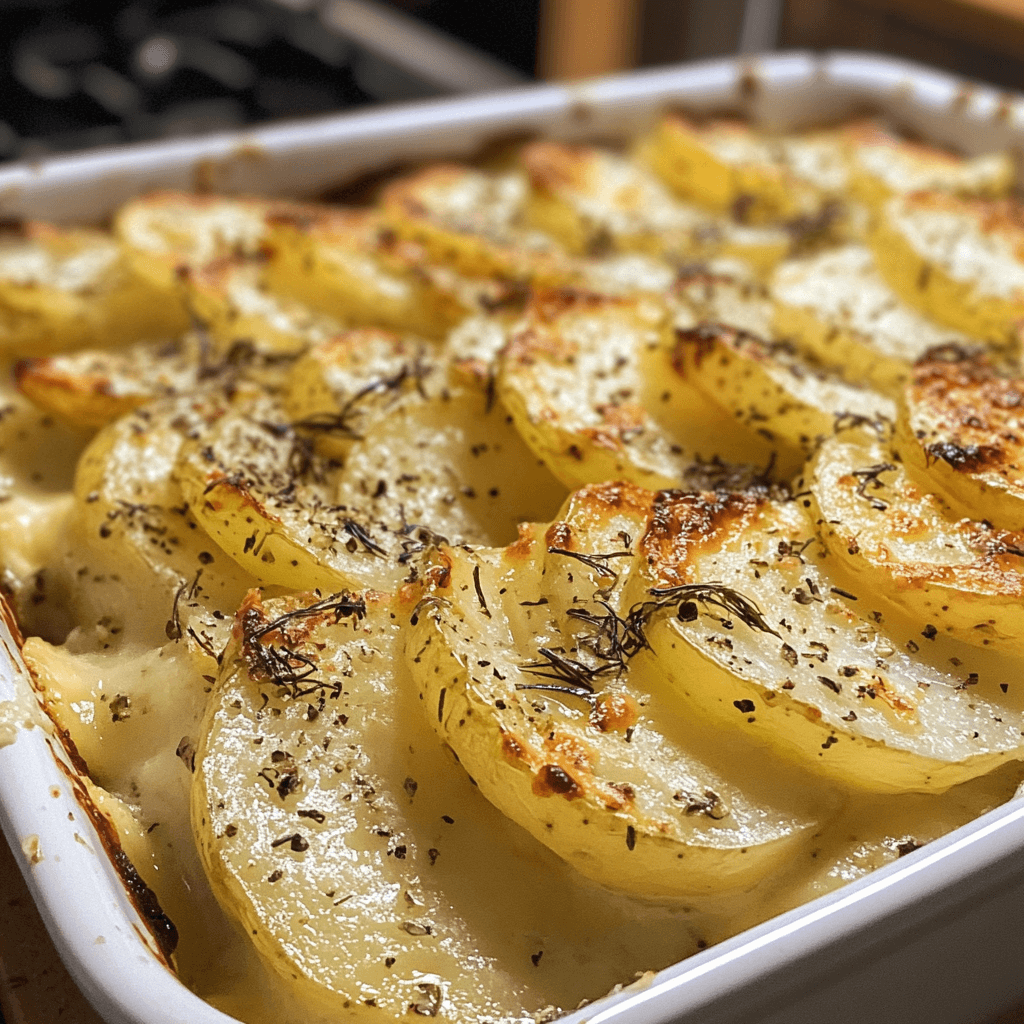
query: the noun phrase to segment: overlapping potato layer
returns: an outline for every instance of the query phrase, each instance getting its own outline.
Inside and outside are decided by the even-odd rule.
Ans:
[[[0,348],[22,359],[0,425],[4,583],[29,634],[25,649],[45,702],[101,786],[139,870],[180,926],[179,972],[201,994],[245,1020],[434,1017],[454,1022],[544,1020],[909,852],[1011,796],[1024,775],[1024,488],[1020,460],[1024,383],[1017,365],[1024,279],[1009,161],[999,154],[969,159],[911,144],[873,122],[788,137],[672,114],[628,151],[536,141],[488,165],[436,165],[390,181],[365,209],[160,192],[128,203],[109,234],[32,225],[0,241]],[[73,473],[31,455],[56,429],[79,458]],[[214,977],[211,948],[231,948],[231,965]]]

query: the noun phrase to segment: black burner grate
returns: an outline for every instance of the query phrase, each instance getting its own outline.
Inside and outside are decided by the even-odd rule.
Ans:
[[[324,113],[381,99],[359,84],[352,44],[327,30],[315,14],[265,0],[239,0],[218,4],[151,0],[99,5],[60,1],[23,7],[0,2],[0,160],[38,157],[48,153],[238,127],[254,121]]]

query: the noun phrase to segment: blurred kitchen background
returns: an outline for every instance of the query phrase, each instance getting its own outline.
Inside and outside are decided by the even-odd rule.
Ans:
[[[432,95],[493,89],[538,79],[566,79],[688,59],[783,48],[857,48],[899,54],[1010,88],[1021,88],[1024,51],[1024,0],[224,0],[127,0],[99,5],[59,0],[0,0],[0,161],[131,141],[171,137]]]

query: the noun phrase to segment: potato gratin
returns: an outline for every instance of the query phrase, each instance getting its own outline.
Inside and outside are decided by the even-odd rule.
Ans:
[[[959,157],[905,141],[874,121],[787,137],[671,114],[627,151],[535,141],[480,165],[432,165],[384,184],[372,205],[357,208],[157,192],[126,204],[109,231],[26,224],[0,238],[0,345],[16,361],[0,416],[0,537],[4,586],[27,636],[23,650],[46,708],[83,767],[91,800],[113,823],[159,936],[184,982],[213,1004],[251,1023],[435,1017],[452,1022],[546,1021],[905,854],[1012,797],[1024,776],[1024,377],[1018,363],[1024,304],[1024,217],[1008,156]]]

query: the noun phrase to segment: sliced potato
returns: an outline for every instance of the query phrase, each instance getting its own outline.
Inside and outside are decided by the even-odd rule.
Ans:
[[[175,292],[182,271],[197,269],[224,258],[253,259],[263,254],[266,231],[265,218],[272,205],[266,200],[241,199],[168,191],[158,191],[131,201],[121,207],[115,219],[115,230],[134,269],[164,293]]]
[[[117,241],[101,231],[85,229],[63,229],[40,223],[27,223],[18,234],[0,237],[0,350],[13,354],[35,356],[85,347],[109,347],[137,340],[169,337],[185,329],[189,321],[182,303],[154,287],[131,270]]]
[[[74,505],[71,493],[77,460],[90,439],[90,432],[80,431],[40,410],[15,390],[9,380],[0,382],[0,550],[3,554],[0,570],[0,587],[8,604],[13,608],[24,635],[64,636],[69,628],[64,596],[52,572],[54,539],[65,536]]]
[[[143,342],[115,351],[84,350],[71,354],[23,360],[16,364],[14,374],[19,390],[41,408],[57,415],[75,426],[97,428],[153,399],[189,392],[196,388],[202,363],[200,342],[193,334],[165,342]]]
[[[897,411],[892,400],[868,388],[845,383],[835,372],[808,363],[785,342],[770,342],[755,334],[721,323],[704,321],[691,328],[677,328],[672,361],[676,373],[703,390],[710,400],[718,403],[747,428],[776,445],[780,473],[795,472],[826,437],[832,436],[838,424],[863,418],[893,423]]]
[[[668,263],[649,254],[630,252],[589,259],[569,255],[555,238],[528,225],[529,187],[521,170],[492,174],[465,167],[441,165],[393,184],[385,193],[382,215],[400,237],[420,243],[431,261],[462,276],[459,293],[474,296],[472,305],[486,309],[513,304],[526,283],[541,287],[576,288],[603,294],[624,295],[640,292],[661,293],[670,287],[676,271]],[[505,287],[505,294],[488,292],[483,285],[489,280]]]
[[[228,389],[259,386],[273,392],[280,390],[289,371],[289,359],[272,351],[259,351],[249,342],[238,341],[228,352],[217,352],[205,331],[195,331],[164,342],[139,342],[114,351],[83,350],[70,354],[20,361],[13,371],[19,390],[38,406],[81,428],[97,428],[152,400],[206,393],[217,387]]]
[[[965,196],[998,198],[1006,195],[1012,187],[1015,176],[1012,159],[1008,153],[992,153],[972,158],[966,158],[939,148],[901,138],[876,121],[862,120],[846,125],[842,130],[842,137],[848,151],[850,166],[849,186],[852,194],[873,206],[878,206],[893,195],[929,190],[943,191]]]
[[[267,285],[275,291],[301,301],[344,322],[413,331],[428,336],[440,336],[467,313],[470,295],[459,288],[458,282],[429,271],[422,248],[397,238],[376,212],[368,210],[317,208],[288,208],[280,206],[268,215],[266,226],[272,257],[266,271]]]
[[[165,641],[162,647],[75,651],[72,645],[52,645],[35,636],[25,642],[24,657],[32,672],[37,692],[59,727],[66,730],[97,784],[131,795],[131,786],[150,759],[158,759],[172,778],[183,768],[172,747],[182,737],[196,735],[208,698],[209,685],[197,671],[185,645]]]
[[[469,352],[462,344],[448,345],[440,353],[420,340],[364,328],[339,335],[333,342],[315,349],[293,367],[285,407],[296,427],[313,437],[318,450],[346,462],[337,482],[336,500],[370,510],[388,520],[434,524],[465,539],[495,543],[514,538],[518,522],[551,517],[566,493],[518,436],[494,390],[489,355],[478,345]],[[430,468],[429,451],[443,452],[452,461],[437,474]]]
[[[957,513],[991,522],[1009,530],[1024,530],[1024,379],[1007,374],[987,353],[948,345],[928,352],[916,363],[905,391],[894,443],[904,462],[943,494]]]
[[[830,202],[848,199],[850,184],[850,170],[847,150],[842,132],[834,128],[801,132],[784,133],[770,136],[772,146],[777,156],[799,180],[809,183],[822,197],[826,208]]]
[[[773,873],[812,837],[815,818],[827,808],[828,796],[785,767],[766,763],[757,750],[734,742],[727,752],[675,706],[674,696],[653,675],[636,678],[628,662],[643,642],[642,632],[632,632],[615,587],[620,562],[602,554],[588,563],[564,523],[524,528],[517,543],[504,550],[441,549],[434,595],[420,605],[406,649],[425,713],[488,799],[582,873],[607,886],[647,898],[697,900],[748,888]],[[596,533],[608,534],[627,568],[633,556],[617,527],[629,518],[605,507],[590,523]]]
[[[351,450],[338,481],[337,501],[361,508],[401,529],[407,539],[441,534],[453,543],[500,544],[514,539],[519,522],[552,518],[567,492],[519,436],[501,402],[484,388],[443,384],[436,393],[427,389],[427,400],[413,395],[367,429],[363,442]]]
[[[569,251],[579,255],[599,254],[610,246],[625,251],[637,250],[668,258],[677,265],[714,255],[731,255],[744,259],[763,273],[784,257],[792,245],[792,235],[779,228],[746,227],[676,200],[656,176],[637,163],[603,148],[538,142],[525,146],[520,158],[532,188],[526,216],[538,228],[558,239]]]
[[[451,367],[452,374],[478,386],[493,389],[497,368],[497,360],[500,352],[506,343],[510,326],[514,319],[498,314],[468,317],[448,335],[442,347],[443,356]]]
[[[459,165],[436,165],[390,184],[383,195],[384,218],[401,236],[422,243],[432,260],[450,266],[470,277],[495,275],[514,280],[529,280],[541,284],[563,283],[575,269],[553,237],[528,225],[526,211],[530,185],[521,170],[492,174]]]
[[[663,117],[652,133],[640,142],[638,153],[678,194],[717,211],[728,212],[741,222],[764,223],[819,214],[828,196],[834,194],[843,179],[845,164],[840,148],[834,144],[804,146],[793,163],[802,169],[816,168],[819,182],[802,178],[793,167],[783,144],[739,121],[724,119],[699,122],[681,114],[670,114]]]
[[[882,444],[864,439],[837,438],[825,444],[809,469],[809,485],[820,536],[857,593],[870,593],[874,601],[910,614],[926,631],[946,633],[972,644],[1019,654],[1024,623],[1024,534],[996,529],[988,522],[959,518],[942,499],[915,482]]]
[[[502,358],[497,389],[523,438],[568,488],[607,479],[628,479],[645,485],[669,487],[703,479],[704,471],[718,458],[767,464],[771,449],[767,442],[754,439],[671,369],[670,354],[665,338],[670,326],[670,311],[664,304],[645,299],[629,300],[566,292],[536,293],[522,324],[514,330]]]
[[[226,642],[231,613],[254,581],[220,550],[201,529],[170,474],[184,438],[223,414],[229,402],[212,389],[192,395],[153,403],[116,420],[97,434],[80,459],[75,482],[76,515],[66,541],[65,572],[70,578],[68,603],[79,631],[76,649],[105,649],[112,644],[164,644],[168,638],[185,643],[199,661],[203,672],[209,673]]]
[[[313,453],[311,441],[296,431],[273,400],[264,399],[225,415],[201,437],[182,446],[173,472],[187,503],[207,533],[245,570],[261,582],[296,589],[321,589],[328,593],[352,585],[388,590],[397,585],[407,571],[398,559],[404,553],[403,538],[384,523],[372,520],[360,509],[337,505],[330,461]]]
[[[295,368],[292,397],[304,414],[297,421],[270,399],[223,417],[206,435],[184,446],[175,472],[188,501],[208,532],[261,581],[295,588],[335,590],[345,586],[389,590],[414,571],[409,561],[439,536],[462,542],[497,543],[513,538],[517,521],[556,509],[565,493],[524,445],[487,389],[448,383],[444,363],[427,361],[419,350],[381,332],[356,331],[321,355],[312,355]],[[335,442],[327,447],[345,463],[314,452],[314,440]]]
[[[191,271],[182,281],[183,292],[194,315],[201,320],[216,348],[225,353],[242,346],[249,346],[266,355],[297,355],[339,333],[344,324],[336,318],[317,311],[306,304],[271,291],[264,281],[265,266],[235,259],[222,259]]]
[[[834,556],[820,548],[802,499],[781,502],[756,494],[651,494],[611,484],[579,491],[564,518],[571,530],[559,534],[560,545],[598,562],[609,548],[606,536],[594,537],[591,525],[617,515],[616,528],[638,539],[635,570],[625,585],[630,602],[618,614],[628,622],[640,622],[651,649],[638,652],[631,667],[645,679],[665,678],[686,711],[726,735],[750,740],[843,786],[878,792],[942,791],[1024,753],[1024,688],[1018,687],[1019,659],[988,659],[971,686],[960,660],[946,661],[963,646],[922,640],[920,622],[904,626],[876,612],[877,586],[854,586],[833,569]],[[633,563],[603,562],[617,574]]]
[[[902,299],[940,323],[999,346],[1017,346],[1019,324],[1024,315],[1024,224],[1019,205],[1013,200],[964,199],[942,192],[921,192],[892,198],[883,205],[869,237],[881,275]]]
[[[867,381],[895,398],[909,377],[911,363],[933,346],[969,343],[965,335],[935,324],[898,297],[880,275],[870,249],[860,244],[852,243],[822,253],[788,261],[778,267],[769,286],[774,305],[774,325],[777,336],[787,338],[810,355],[840,370],[845,378],[854,383]]]
[[[315,435],[318,450],[344,460],[355,444],[364,439],[368,428],[393,411],[402,398],[424,388],[424,376],[438,371],[435,355],[422,340],[378,329],[366,328],[342,332],[326,343],[313,347],[292,369],[284,401],[289,420]]]
[[[197,841],[216,894],[290,990],[298,989],[331,1020],[351,1001],[366,1019],[425,1015],[452,1022],[521,1021],[533,1014],[568,1010],[645,970],[660,968],[698,948],[690,915],[618,897],[579,875],[488,804],[468,776],[431,732],[401,658],[402,634],[417,595],[414,589],[402,599],[295,596],[263,604],[254,593],[239,613],[237,642],[225,658],[197,755],[192,809]]]

